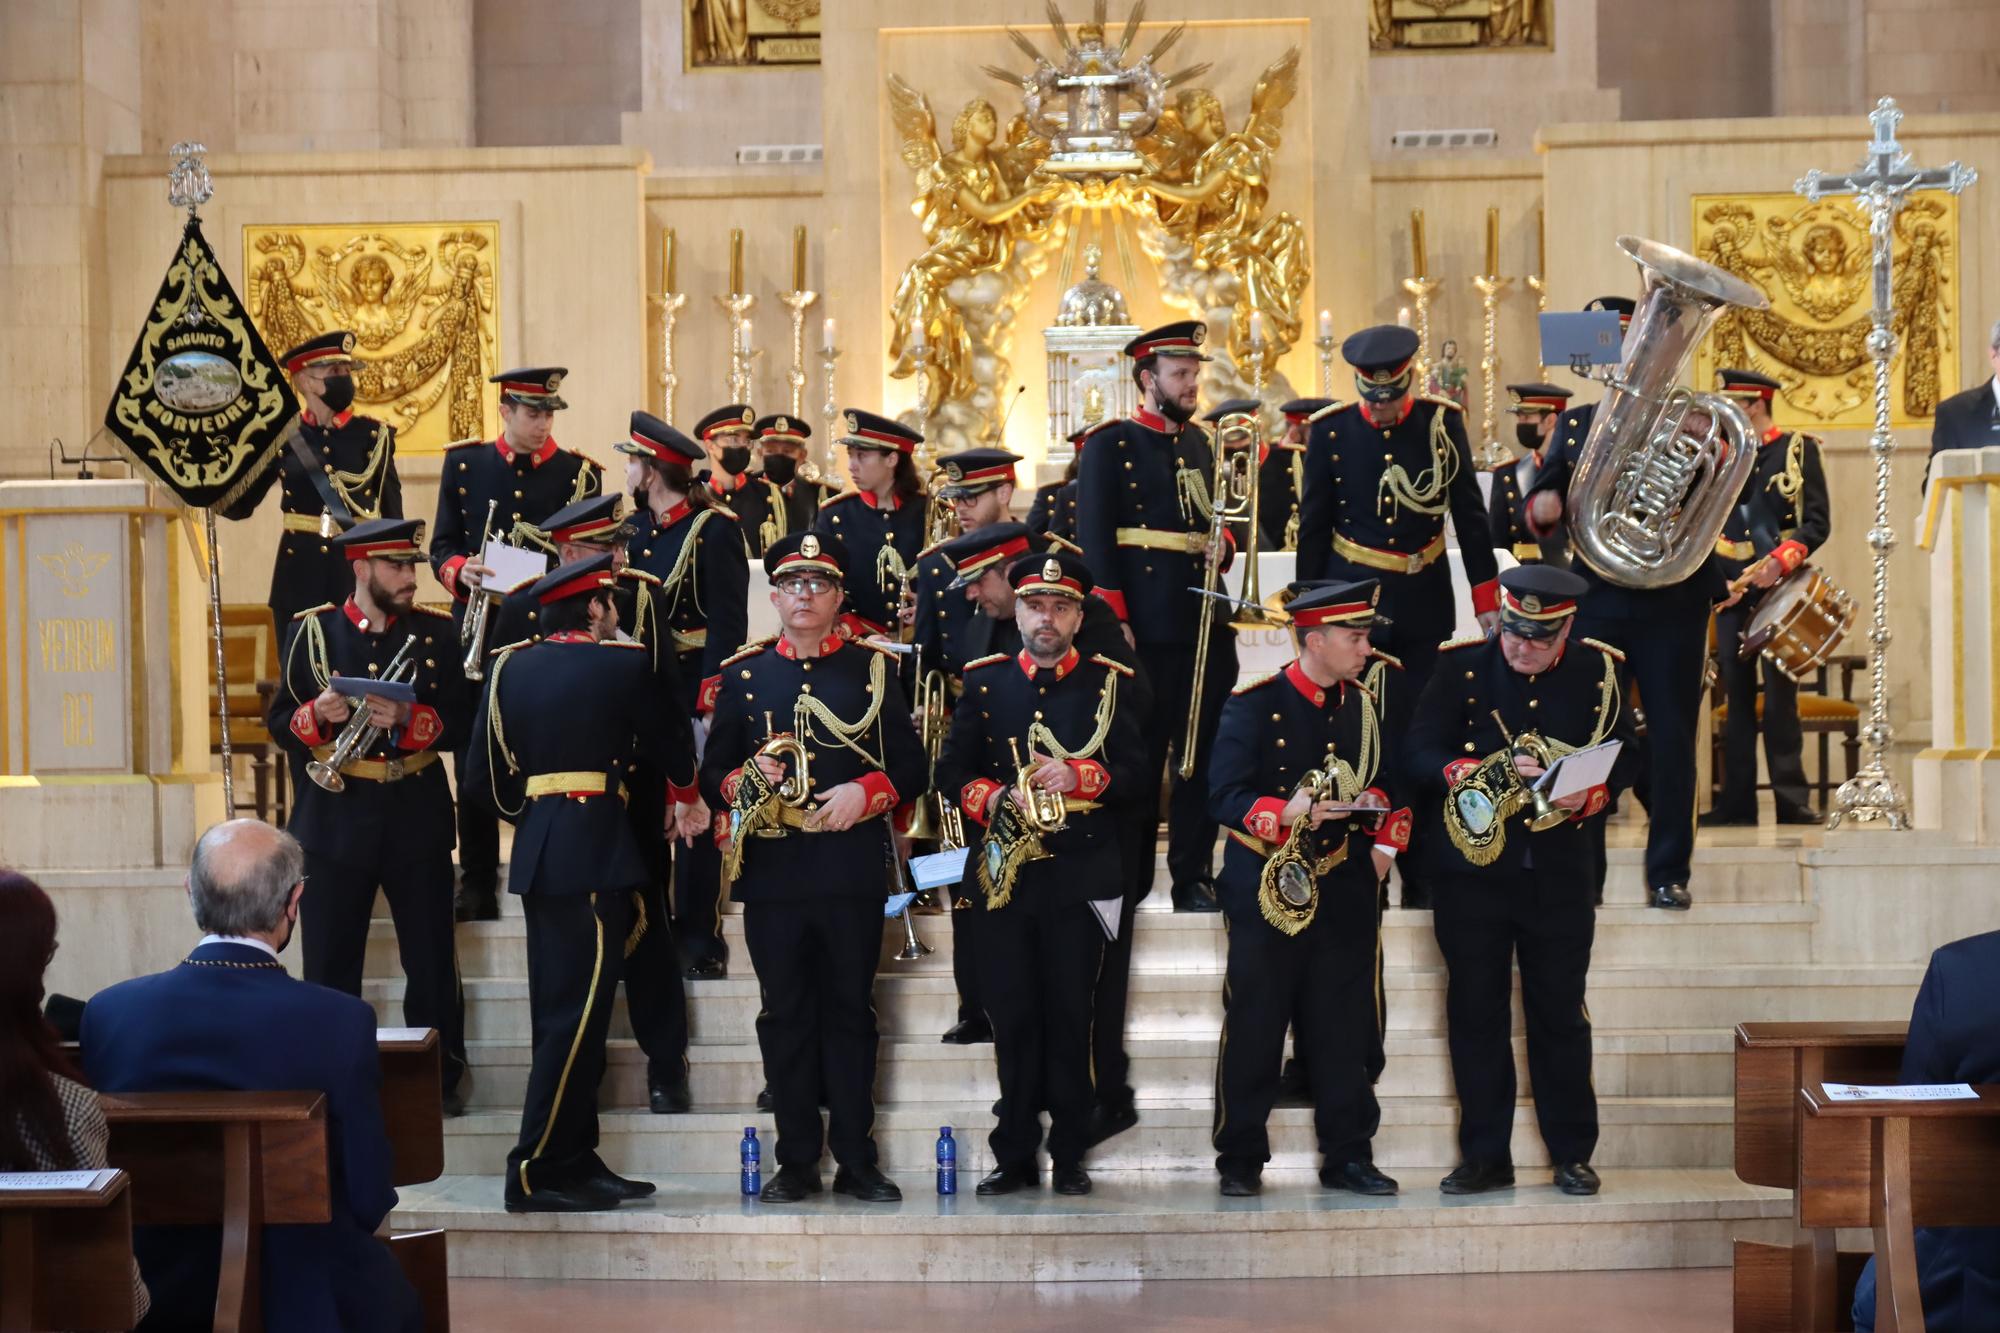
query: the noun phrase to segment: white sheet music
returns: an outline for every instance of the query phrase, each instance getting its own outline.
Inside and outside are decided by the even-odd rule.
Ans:
[[[1824,1087],[1829,1099],[1836,1102],[1880,1101],[1920,1101],[1977,1100],[1978,1095],[1968,1083],[1903,1085],[1858,1085],[1842,1083],[1825,1083]]]
[[[108,1169],[97,1170],[0,1173],[0,1192],[22,1192],[52,1190],[82,1190],[98,1188],[110,1179],[112,1171]]]
[[[541,577],[549,571],[549,558],[542,552],[511,545],[496,538],[488,542],[478,562],[488,565],[494,572],[485,579],[482,586],[491,592],[502,593],[512,592]]]
[[[964,877],[968,849],[960,848],[911,858],[908,864],[914,881],[919,889],[929,889],[959,883]]]
[[[1622,746],[1621,740],[1613,739],[1562,757],[1533,784],[1534,789],[1545,792],[1552,800],[1558,800],[1602,784],[1607,780]]]

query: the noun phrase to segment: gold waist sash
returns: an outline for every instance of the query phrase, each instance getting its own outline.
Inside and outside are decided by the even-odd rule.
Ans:
[[[428,750],[415,753],[406,758],[374,759],[353,759],[339,769],[341,775],[386,783],[397,782],[427,768],[437,760],[438,752]],[[313,748],[314,757],[323,762],[329,759],[334,751],[330,744]]]
[[[1716,554],[1723,558],[1738,561],[1748,561],[1755,555],[1754,543],[1748,540],[1734,541],[1724,537],[1718,537],[1715,546]]]
[[[1138,527],[1120,527],[1115,530],[1116,544],[1121,547],[1157,550],[1189,554],[1198,554],[1207,538],[1207,532],[1162,530]]]
[[[284,512],[281,519],[283,531],[329,536],[335,535],[337,529],[324,514],[308,514]]]
[[[688,651],[705,648],[709,632],[706,626],[694,629],[685,631],[677,630],[672,631],[672,640],[676,651]]]
[[[1537,543],[1529,542],[1514,542],[1512,546],[1512,553],[1516,560],[1524,562],[1540,560],[1542,556],[1542,549]]]
[[[826,832],[831,830],[815,827],[808,827],[807,818],[814,812],[810,809],[779,804],[777,817],[784,827],[808,833]],[[875,811],[864,815],[851,827],[856,827],[877,817],[882,812]]]
[[[528,798],[535,799],[552,796],[574,796],[581,797],[606,794],[609,789],[608,776],[602,771],[572,771],[534,775],[527,778],[525,789]],[[615,793],[622,802],[628,797],[622,782]]]
[[[1420,572],[1444,554],[1446,547],[1444,535],[1441,531],[1432,541],[1416,552],[1406,553],[1380,550],[1357,543],[1337,533],[1332,536],[1332,546],[1335,553],[1351,562],[1387,572],[1413,574]]]

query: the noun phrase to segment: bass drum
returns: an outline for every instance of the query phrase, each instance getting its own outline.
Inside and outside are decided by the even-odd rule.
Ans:
[[[1857,617],[1853,599],[1810,565],[1802,565],[1767,591],[1746,622],[1739,655],[1746,660],[1760,654],[1791,680],[1798,683],[1828,662]]]

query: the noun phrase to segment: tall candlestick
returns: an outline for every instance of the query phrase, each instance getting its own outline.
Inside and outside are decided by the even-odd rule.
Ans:
[[[662,231],[662,291],[668,293],[676,292],[676,241],[674,228],[668,227]]]
[[[1422,279],[1428,276],[1423,213],[1421,209],[1412,209],[1410,215],[1413,273],[1416,278]]]
[[[1485,248],[1485,267],[1483,272],[1488,275],[1498,274],[1499,222],[1499,211],[1497,206],[1489,206],[1486,213]]]
[[[1322,309],[1318,312],[1318,322],[1317,326],[1319,338],[1331,338],[1333,333],[1333,320],[1330,310]]]
[[[804,290],[806,285],[805,278],[807,259],[807,232],[803,224],[794,227],[793,244],[793,290]]]
[[[1477,452],[1480,467],[1493,467],[1508,460],[1509,450],[1498,441],[1496,427],[1497,395],[1501,370],[1501,362],[1497,341],[1497,310],[1499,301],[1512,283],[1512,279],[1495,274],[1475,276],[1472,280],[1481,297],[1483,318],[1481,446]],[[1489,212],[1489,224],[1496,214]]]
[[[830,351],[837,348],[837,328],[835,318],[831,316],[826,316],[823,321],[821,349],[825,351]]]
[[[744,291],[743,280],[743,233],[741,229],[732,229],[730,236],[730,294],[739,294]]]
[[[675,341],[678,312],[687,300],[686,294],[667,291],[653,295],[652,302],[660,313],[660,369],[657,380],[661,388],[661,418],[669,424],[673,423],[678,383],[675,359]]]

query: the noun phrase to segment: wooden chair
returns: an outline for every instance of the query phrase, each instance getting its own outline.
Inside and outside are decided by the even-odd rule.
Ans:
[[[1851,778],[1859,767],[1860,745],[1858,734],[1861,705],[1853,699],[1853,679],[1866,665],[1865,656],[1844,654],[1834,656],[1817,670],[1810,688],[1802,685],[1797,698],[1801,729],[1807,737],[1817,737],[1817,772],[1807,789],[1817,793],[1822,809],[1839,784],[1832,772],[1831,742],[1835,736],[1840,737],[1846,777]],[[1720,676],[1710,685],[1711,727],[1711,799],[1721,793],[1724,775],[1724,733],[1729,710]],[[1760,670],[1757,679],[1756,711],[1761,730],[1764,696]],[[1839,671],[1839,696],[1830,691],[1831,672]],[[1757,784],[1758,791],[1770,790],[1769,782]]]
[[[115,1170],[97,1173],[97,1180],[85,1187],[0,1189],[0,1333],[57,1328],[128,1330],[135,1325],[132,1291],[132,1206],[127,1173]]]
[[[327,1223],[332,1218],[325,1096],[318,1092],[224,1092],[135,1093],[99,1096],[111,1131],[107,1159],[133,1178],[133,1221],[139,1225],[220,1225],[221,1261],[214,1327],[220,1333],[252,1333],[262,1329],[261,1258],[262,1228],[268,1224]]]
[[[281,680],[278,634],[271,608],[262,604],[225,604],[221,613],[231,750],[235,755],[249,755],[253,777],[254,805],[246,806],[239,800],[231,816],[253,809],[258,818],[282,825],[287,818],[287,757],[268,730],[264,716]],[[221,717],[212,683],[209,708],[211,754],[221,752]]]

